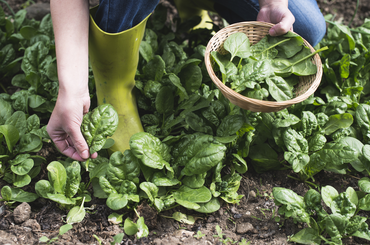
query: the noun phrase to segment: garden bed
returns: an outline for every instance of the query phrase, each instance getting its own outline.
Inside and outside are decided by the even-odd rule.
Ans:
[[[169,210],[158,213],[152,206],[145,202],[140,203],[136,210],[140,216],[144,217],[145,222],[149,229],[149,236],[139,239],[134,236],[123,236],[122,244],[288,244],[287,239],[305,227],[303,223],[294,223],[292,219],[286,219],[278,213],[272,193],[274,187],[282,187],[292,190],[302,196],[310,189],[310,185],[296,180],[299,176],[292,169],[277,170],[259,173],[248,162],[248,171],[242,175],[238,194],[243,196],[238,204],[232,204],[221,201],[221,207],[217,212],[209,214],[202,214],[179,206]],[[60,227],[65,224],[67,210],[61,209],[59,205],[47,199],[39,198],[35,201],[30,203],[16,203],[16,209],[0,204],[0,244],[40,244],[39,239],[44,236],[49,238],[58,237],[53,244],[111,244],[114,236],[123,232],[123,226],[113,223],[107,219],[113,212],[106,204],[105,200],[93,197],[91,201],[85,204],[87,213],[81,222],[74,224],[72,229],[62,235],[58,236]],[[340,193],[344,192],[349,186],[358,191],[358,181],[366,175],[359,173],[349,166],[350,171],[345,174],[337,174],[327,171],[322,171],[315,175],[314,184],[320,187],[331,185]],[[349,2],[344,0],[320,1],[318,3],[324,14],[334,14],[334,20],[342,20],[344,24],[350,23],[356,7],[356,1]],[[64,158],[55,149],[50,142],[44,144],[42,149],[37,154],[45,158],[47,163]],[[357,14],[352,23],[353,27],[361,25],[365,17],[369,18],[370,12],[370,1],[361,1]],[[196,220],[194,224],[181,223],[171,218],[176,211],[194,217]],[[35,183],[41,179],[47,179],[48,172],[44,163],[39,174],[24,190],[34,192]],[[367,244],[368,240],[352,237],[343,239],[343,244]],[[15,12],[26,6],[21,4],[25,1],[9,0],[9,4]],[[168,9],[170,14],[176,14],[173,6],[165,1],[161,1]],[[136,221],[136,216],[135,212],[124,213],[124,218],[129,217]],[[82,181],[88,181],[88,174],[82,175]],[[0,179],[0,187],[8,185],[5,181]],[[368,216],[367,212],[361,211],[359,215]],[[14,87],[10,87],[8,92],[13,93]],[[34,1],[39,3],[50,1]],[[97,2],[91,2],[92,7]],[[231,171],[224,168],[224,172]],[[2,5],[5,11],[7,6]],[[88,190],[92,192],[91,186]]]

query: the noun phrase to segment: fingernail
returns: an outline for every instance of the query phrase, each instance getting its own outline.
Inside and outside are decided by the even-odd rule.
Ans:
[[[84,160],[85,159],[89,158],[89,152],[86,150],[84,150],[81,154],[81,156]]]

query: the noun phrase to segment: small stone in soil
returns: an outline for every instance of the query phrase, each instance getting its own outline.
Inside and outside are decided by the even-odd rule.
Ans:
[[[234,218],[238,219],[242,217],[242,215],[238,213],[235,213],[234,216]]]
[[[238,224],[237,224],[236,228],[236,232],[240,234],[243,234],[254,229],[253,225],[250,223],[240,223]]]
[[[29,204],[25,202],[23,202],[23,203],[19,205],[15,208],[13,213],[14,217],[14,222],[17,224],[21,223],[29,219],[31,214],[31,208]]]

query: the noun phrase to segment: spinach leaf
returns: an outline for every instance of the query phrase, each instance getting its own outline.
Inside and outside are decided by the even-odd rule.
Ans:
[[[209,170],[222,160],[225,155],[226,146],[217,142],[212,136],[208,135],[201,135],[191,144],[186,145],[186,149],[183,149],[182,152],[186,152],[186,156],[184,156],[179,164],[185,166],[181,171],[181,175],[191,176],[197,174],[202,174]]]
[[[238,32],[233,34],[228,37],[224,43],[224,48],[231,53],[231,57],[230,61],[232,61],[233,60],[235,56],[237,56],[241,58],[247,58],[251,55],[250,48],[250,44],[249,39],[246,34]]]
[[[108,136],[112,136],[116,130],[118,125],[118,115],[112,105],[108,104],[102,104],[94,109],[94,110],[84,115],[83,120],[81,125],[81,129],[82,133],[86,140],[90,149],[90,155],[102,149],[106,141]]]

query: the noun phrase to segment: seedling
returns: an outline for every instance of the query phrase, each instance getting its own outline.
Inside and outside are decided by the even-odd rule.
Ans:
[[[252,242],[251,241],[247,242],[247,241],[244,237],[241,242],[240,241],[239,245],[248,245]]]
[[[196,235],[193,236],[198,239],[198,240],[202,238],[202,237],[206,235],[204,234],[199,230],[198,230]]]
[[[55,237],[51,239],[47,238],[49,237],[43,236],[39,239],[40,242],[44,242],[48,244],[50,244],[58,240],[58,237],[59,236],[61,236],[67,232],[74,227],[70,224],[66,224],[62,226],[61,226],[59,230],[59,235]]]
[[[102,245],[102,241],[97,235],[93,234],[93,237],[97,240],[99,245]]]

